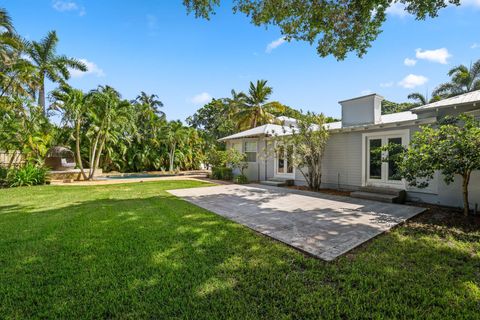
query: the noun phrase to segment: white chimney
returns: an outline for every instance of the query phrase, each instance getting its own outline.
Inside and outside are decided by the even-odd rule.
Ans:
[[[368,95],[346,100],[338,102],[342,107],[342,127],[357,126],[357,125],[374,124],[380,123],[381,119],[381,103],[384,99],[382,96],[375,94]]]

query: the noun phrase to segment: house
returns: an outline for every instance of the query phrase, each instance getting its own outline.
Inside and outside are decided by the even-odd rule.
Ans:
[[[411,137],[423,125],[436,123],[442,116],[469,113],[480,117],[480,90],[414,108],[410,111],[385,115],[381,115],[381,104],[383,97],[373,94],[341,101],[342,121],[326,124],[330,134],[324,154],[322,172],[322,187],[352,190],[356,190],[369,186],[405,190],[409,200],[452,206],[462,206],[461,177],[456,178],[454,183],[447,186],[438,172],[427,188],[422,189],[411,187],[403,180],[399,179],[395,174],[396,169],[394,163],[376,161],[377,154],[369,152],[374,148],[390,143],[408,145]],[[251,181],[260,181],[274,178],[281,179],[292,179],[298,186],[306,183],[301,171],[289,164],[289,154],[294,151],[294,146],[273,146],[280,143],[275,137],[291,133],[291,126],[295,124],[295,119],[281,117],[285,125],[267,124],[219,139],[226,142],[228,148],[234,148],[246,154],[249,166],[244,172]],[[480,204],[480,171],[472,173],[469,191],[471,205]]]

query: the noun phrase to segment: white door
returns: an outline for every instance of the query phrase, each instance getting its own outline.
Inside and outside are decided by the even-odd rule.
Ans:
[[[293,146],[280,144],[277,147],[275,162],[275,176],[282,178],[294,178],[295,175],[292,156],[293,156]]]
[[[405,188],[405,184],[400,176],[393,157],[401,151],[401,146],[406,146],[408,137],[406,134],[393,134],[391,135],[374,135],[366,137],[366,185],[379,186],[385,186],[399,188]],[[389,155],[387,151],[382,151],[381,148],[388,145],[392,146],[390,147]],[[390,159],[387,161],[383,161],[386,159]]]

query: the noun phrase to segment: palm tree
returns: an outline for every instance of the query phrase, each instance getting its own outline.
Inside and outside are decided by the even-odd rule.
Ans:
[[[283,112],[286,108],[278,102],[266,102],[272,93],[272,88],[267,85],[267,80],[257,80],[256,85],[251,81],[248,95],[244,96],[240,96],[240,102],[238,106],[239,109],[234,116],[238,123],[239,129],[249,129],[267,123],[271,123],[275,122],[275,116],[270,112]]]
[[[412,93],[407,96],[408,99],[415,100],[415,105],[419,106],[426,105],[427,103],[427,98],[423,94],[416,92]]]
[[[58,42],[58,38],[55,31],[51,31],[39,42],[33,41],[27,48],[27,53],[31,59],[37,70],[38,84],[38,103],[43,109],[45,115],[45,80],[46,78],[53,82],[63,83],[70,78],[70,72],[68,68],[83,71],[87,71],[87,67],[84,63],[77,59],[68,57],[64,55],[57,55],[56,50]]]
[[[183,125],[180,121],[171,121],[165,128],[164,140],[166,145],[168,149],[169,165],[169,171],[174,171],[175,156],[178,148],[184,141],[187,135],[187,131]]]
[[[21,57],[21,55],[26,45],[26,41],[16,34],[12,21],[6,10],[0,7],[0,97],[8,96],[15,97],[19,95],[29,95],[34,84],[33,67],[29,61]]]
[[[66,123],[71,123],[74,128],[75,150],[75,157],[77,165],[80,169],[84,180],[88,180],[84,170],[82,161],[80,145],[81,143],[81,127],[84,122],[85,112],[85,99],[84,94],[81,90],[75,89],[67,85],[63,85],[51,92],[51,98],[55,101],[51,106],[62,113],[62,121]]]
[[[453,68],[447,73],[451,78],[450,82],[442,84],[436,88],[432,94],[432,96],[439,96],[445,98],[456,96],[465,93],[477,90],[480,90],[480,60],[478,60],[468,68],[464,65],[460,65]]]
[[[89,159],[90,169],[88,178],[93,179],[95,171],[99,166],[100,158],[104,149],[108,143],[114,144],[119,142],[119,138],[128,126],[132,124],[131,118],[132,114],[131,105],[128,101],[122,99],[120,93],[110,86],[100,86],[96,89],[91,91],[86,97],[87,111],[92,124],[86,134],[90,141],[90,152]],[[110,147],[108,150],[112,150]]]
[[[158,116],[162,117],[166,116],[164,112],[159,110],[159,108],[163,107],[164,105],[159,99],[158,95],[154,94],[149,95],[143,91],[141,91],[140,95],[136,96],[135,103],[142,105],[148,106],[149,108],[153,109]]]
[[[2,28],[6,30],[6,32],[12,33],[16,32],[13,30],[15,30],[13,25],[12,20],[8,13],[4,8],[0,8],[0,28]]]

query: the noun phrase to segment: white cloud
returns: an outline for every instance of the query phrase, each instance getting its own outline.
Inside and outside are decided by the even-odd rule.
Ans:
[[[415,66],[417,62],[417,60],[409,58],[405,58],[404,60],[404,64],[407,66]]]
[[[385,12],[390,15],[395,16],[401,17],[402,18],[410,15],[405,9],[405,5],[401,3],[396,2],[387,8]]]
[[[202,105],[207,103],[211,101],[212,100],[212,96],[208,93],[207,92],[203,92],[201,93],[196,95],[190,99],[190,102],[196,105]]]
[[[79,70],[73,69],[69,69],[70,73],[73,78],[80,78],[86,75],[94,75],[98,77],[104,77],[105,75],[104,71],[100,68],[93,62],[89,61],[86,59],[78,59],[82,62],[87,66],[87,71],[85,72]]]
[[[385,88],[391,87],[395,84],[394,83],[393,81],[388,81],[390,82],[380,83],[380,87]]]
[[[268,44],[265,50],[266,53],[271,53],[271,51],[277,48],[286,42],[286,39],[283,37],[280,38]]]
[[[446,64],[449,62],[446,60],[452,56],[448,51],[446,48],[439,48],[441,49],[429,50],[416,49],[416,58],[419,59],[424,59],[429,61],[438,63],[442,64]]]
[[[374,93],[369,89],[365,89],[367,90],[362,90],[361,93],[361,95],[368,95]]]
[[[411,89],[424,84],[428,81],[428,78],[424,76],[420,75],[409,74],[397,84],[401,86],[408,89]]]
[[[469,47],[472,49],[480,48],[480,44],[478,43],[474,43]]]
[[[469,6],[480,7],[480,0],[461,0],[461,5]]]
[[[80,16],[82,16],[86,14],[85,8],[84,7],[79,5],[75,2],[74,1],[70,1],[54,0],[52,4],[52,7],[56,10],[60,12],[73,11],[78,11]]]

